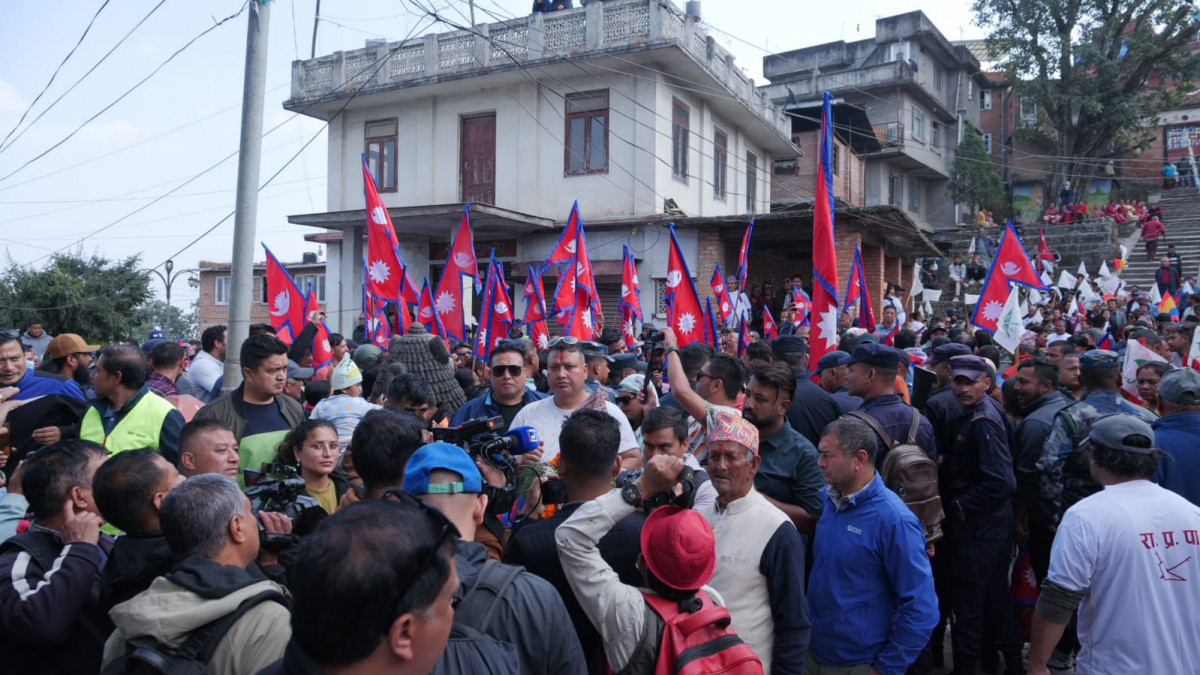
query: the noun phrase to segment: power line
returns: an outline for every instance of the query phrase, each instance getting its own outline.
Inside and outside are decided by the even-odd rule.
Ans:
[[[192,46],[195,42],[220,26],[240,15],[248,5],[244,3],[238,12],[218,21],[194,37],[173,53],[145,77],[85,121],[64,137],[23,164],[0,178],[1,183],[42,158],[65,143],[82,129],[136,90],[155,75],[178,55]]]

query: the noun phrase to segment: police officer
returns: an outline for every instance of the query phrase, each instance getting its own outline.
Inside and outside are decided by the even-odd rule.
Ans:
[[[924,412],[932,424],[939,456],[948,455],[952,449],[956,424],[962,413],[962,407],[955,398],[951,386],[950,359],[955,356],[969,355],[973,352],[969,346],[961,343],[947,343],[934,348],[932,357],[926,364],[937,376],[936,389],[927,399]]]
[[[1041,473],[1041,508],[1050,525],[1056,526],[1065,510],[1083,498],[1099,491],[1102,487],[1091,477],[1088,452],[1082,446],[1082,441],[1089,433],[1093,422],[1101,416],[1119,413],[1134,415],[1149,423],[1157,419],[1156,415],[1126,400],[1119,394],[1121,360],[1115,352],[1104,350],[1090,350],[1080,356],[1080,383],[1083,387],[1084,397],[1061,411],[1056,417],[1037,464],[1038,469]]]
[[[614,361],[613,357],[609,355],[607,348],[602,345],[586,343],[583,350],[587,372],[587,377],[585,381],[585,387],[591,392],[600,391],[607,401],[615,403],[616,396],[614,390],[606,384],[608,380],[611,365]]]
[[[995,371],[985,359],[970,354],[950,358],[952,392],[963,411],[956,428],[953,450],[946,461],[947,495],[945,528],[950,552],[951,590],[954,618],[952,637],[954,675],[973,675],[981,656],[985,615],[993,628],[997,645],[1005,657],[1006,673],[1022,673],[1021,645],[1008,596],[1008,566],[1011,546],[1012,500],[1016,485],[1004,417],[986,400],[995,380]]]
[[[894,441],[903,442],[907,438],[914,415],[920,416],[916,444],[936,461],[937,451],[932,427],[929,422],[895,393],[895,384],[901,357],[900,352],[892,347],[872,342],[857,345],[848,362],[847,381],[849,395],[863,397],[859,412],[870,415],[883,426]],[[877,440],[876,466],[881,468],[888,449],[881,438]]]
[[[843,414],[858,409],[863,401],[859,397],[851,396],[845,383],[847,367],[851,355],[847,352],[835,350],[827,354],[820,359],[813,373],[815,377],[819,378],[818,383],[820,387],[829,393]]]

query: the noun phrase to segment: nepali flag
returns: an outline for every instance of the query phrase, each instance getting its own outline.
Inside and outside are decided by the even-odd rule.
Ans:
[[[362,157],[367,219],[368,239],[366,272],[364,279],[368,294],[393,303],[399,301],[404,283],[404,266],[397,252],[397,242],[390,214],[380,197],[364,153]]]
[[[888,333],[880,338],[880,343],[887,346],[894,346],[894,341],[900,327],[899,321],[898,320]]]
[[[740,247],[737,273],[737,277],[739,284],[739,288],[744,289],[746,279],[748,272],[748,256],[754,223],[753,218],[749,223]],[[726,317],[722,317],[723,322]]]
[[[823,96],[820,147],[818,159],[819,179],[816,186],[813,221],[813,285],[812,312],[814,329],[810,341],[810,361],[815,364],[826,354],[837,349],[839,340],[838,329],[839,312],[837,255],[835,241],[835,215],[832,167],[834,146],[832,126],[832,94],[826,91]]]
[[[1038,258],[1046,261],[1057,262],[1060,260],[1060,256],[1051,249],[1047,243],[1045,238],[1044,229],[1041,228],[1038,249]]]
[[[571,262],[574,258],[577,252],[579,236],[582,231],[582,224],[577,201],[575,201],[569,214],[567,223],[556,245],[547,256],[538,274],[542,274],[553,266]]]
[[[721,268],[720,263],[717,263],[711,281],[711,286],[717,300],[718,316],[719,321],[723,324],[727,322],[732,312],[732,300],[725,283],[725,277]]]
[[[367,290],[365,283],[363,289],[363,306],[364,326],[366,335],[372,344],[384,348],[388,345],[392,332],[386,314],[386,308],[388,303],[384,300],[373,297]],[[366,262],[363,262],[364,280],[366,277]]]
[[[512,304],[504,277],[503,266],[495,259],[495,249],[492,248],[487,275],[487,281],[484,292],[481,321],[473,351],[474,355],[486,361],[490,360],[490,355],[496,344],[508,337],[509,331],[515,321],[515,317]]]
[[[397,306],[396,319],[394,330],[396,334],[407,334],[413,322],[413,311],[419,307],[420,301],[420,291],[412,280],[406,267],[403,274],[405,280],[401,300]]]
[[[798,326],[803,325],[809,322],[809,316],[813,305],[812,300],[808,294],[797,285],[793,290],[793,306],[795,309],[794,325]]]
[[[1042,291],[1049,291],[1036,272],[1033,264],[1022,247],[1013,225],[1010,221],[998,244],[997,251],[985,280],[972,319],[972,324],[991,333],[995,332],[1012,284],[1019,284]]]
[[[266,283],[269,302],[271,324],[278,337],[286,343],[291,344],[307,323],[305,312],[305,296],[292,277],[264,243],[263,245],[267,257],[266,270]]]
[[[739,326],[737,346],[737,356],[741,357],[745,352],[749,344],[749,331],[744,317],[739,320]]]
[[[523,294],[526,301],[526,307],[523,322],[529,329],[530,336],[537,349],[548,349],[550,337],[546,320],[547,318],[541,274],[530,265],[529,275],[525,283]]]
[[[638,279],[635,261],[628,245],[624,245],[623,250],[623,265],[621,295],[618,307],[620,313],[622,334],[627,348],[633,348],[636,343],[636,335],[634,331],[634,320],[644,321],[642,305],[640,299],[640,284]]]
[[[702,313],[703,333],[703,342],[712,346],[717,346],[719,339],[719,331],[713,319],[712,313],[711,298],[706,298],[705,308]]]
[[[329,329],[322,320],[317,325],[317,332],[313,339],[312,351],[313,355],[313,368],[318,371],[326,366],[333,365],[333,354],[329,339]],[[314,318],[321,310],[317,296],[311,284],[309,284],[305,304],[305,316]]]
[[[670,224],[670,245],[667,270],[665,296],[667,307],[668,324],[676,334],[681,347],[703,340],[704,336],[703,318],[704,314],[696,288],[678,242],[673,223]],[[719,338],[719,334],[713,337]]]
[[[568,227],[574,229],[573,246],[575,253],[569,264],[559,276],[554,299],[554,311],[558,322],[564,326],[564,335],[590,341],[596,337],[595,327],[602,310],[600,298],[595,284],[593,267],[589,257],[583,225],[576,202],[568,219]]]
[[[1116,351],[1115,345],[1111,333],[1106,333],[1102,339],[1098,343],[1097,341],[1096,349],[1101,350]]]
[[[850,272],[850,277],[845,298],[844,310],[848,311],[850,307],[855,301],[859,301],[859,313],[858,326],[870,332],[874,332],[876,325],[876,321],[873,311],[872,303],[866,281],[860,246],[856,245],[855,255]]]
[[[439,316],[436,310],[430,289],[428,278],[425,278],[419,299],[418,311],[416,321],[423,325],[428,333],[432,335],[442,336],[443,332]]]
[[[771,313],[769,308],[764,306],[763,311],[763,340],[773,340],[779,336],[779,331],[778,326]]]
[[[434,295],[433,305],[442,331],[441,335],[448,342],[467,342],[468,325],[467,320],[468,307],[464,307],[465,300],[462,281],[467,278],[472,279],[476,293],[480,290],[478,267],[469,220],[469,203],[464,209],[462,220],[448,252],[446,263]]]

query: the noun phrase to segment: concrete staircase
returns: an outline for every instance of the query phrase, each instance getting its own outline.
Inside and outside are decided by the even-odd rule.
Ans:
[[[1166,254],[1168,244],[1174,244],[1183,259],[1183,276],[1195,275],[1200,264],[1200,193],[1193,187],[1162,192],[1159,200],[1162,210],[1162,218],[1167,230],[1167,238],[1159,244],[1158,257]],[[1147,261],[1145,253],[1144,244],[1136,233],[1127,243],[1129,247],[1129,266],[1120,275],[1130,285],[1136,284],[1143,290],[1148,289],[1154,278],[1154,272],[1161,264],[1157,261]]]

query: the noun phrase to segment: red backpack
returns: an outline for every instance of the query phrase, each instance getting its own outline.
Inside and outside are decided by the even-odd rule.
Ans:
[[[629,662],[619,675],[699,675],[704,674],[763,675],[765,669],[760,659],[730,626],[731,618],[728,610],[715,604],[702,590],[693,597],[679,602],[651,593],[644,592],[646,618],[641,640]]]

